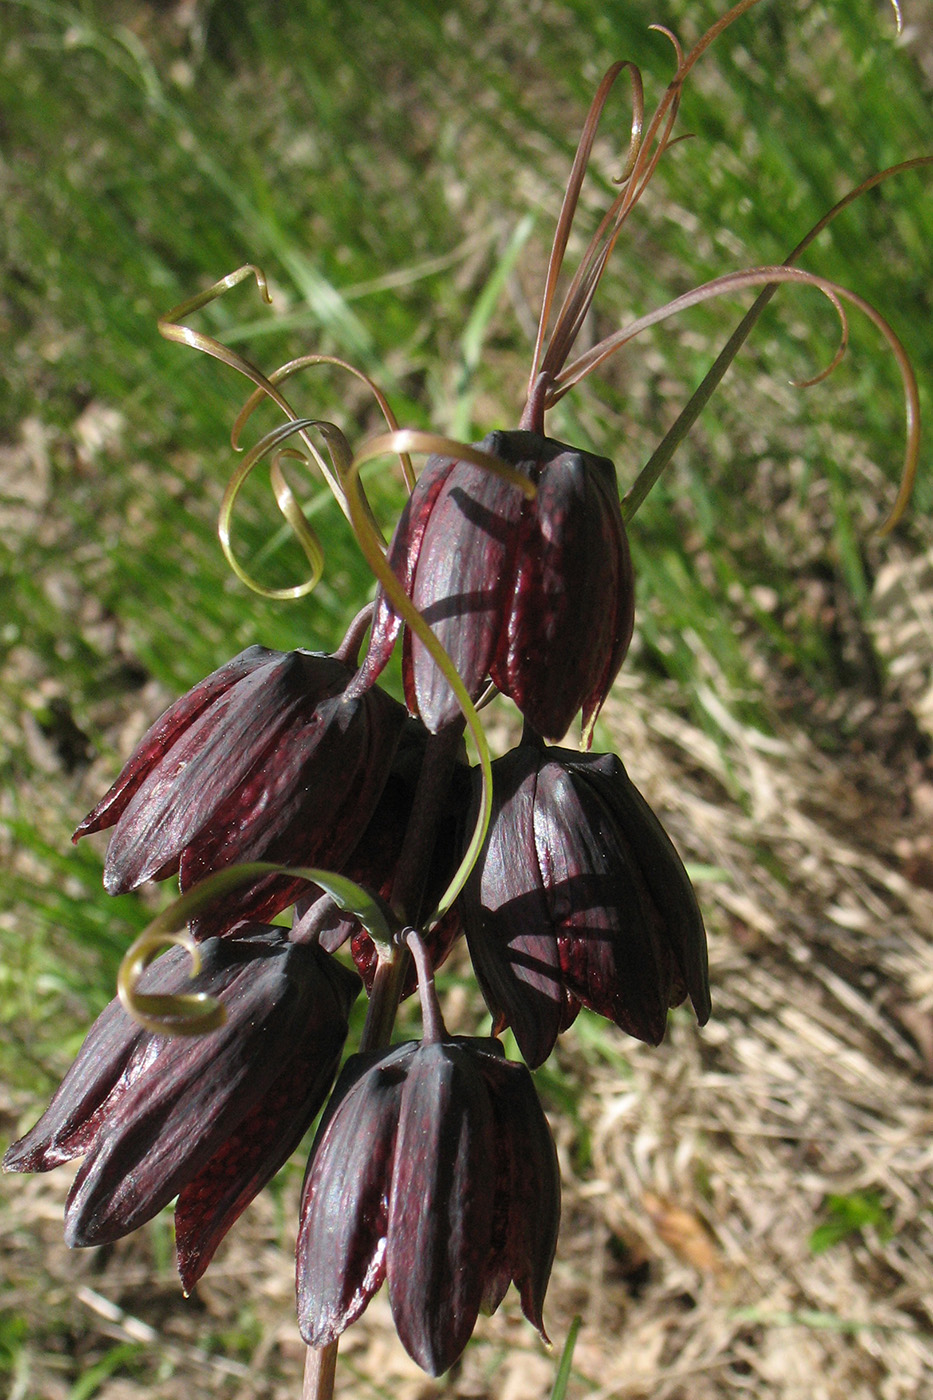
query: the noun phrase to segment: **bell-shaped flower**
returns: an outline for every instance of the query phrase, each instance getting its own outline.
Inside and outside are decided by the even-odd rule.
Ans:
[[[667,834],[615,755],[587,755],[526,741],[493,764],[493,810],[486,843],[459,901],[473,965],[498,1030],[511,1025],[526,1062],[534,1068],[544,1061],[581,1004],[610,1019],[629,1034],[655,1045],[664,1037],[668,1009],[689,995],[701,1025],[710,1014],[706,942],[702,919],[689,878]]]
[[[479,446],[529,478],[538,490],[530,501],[514,483],[468,462],[430,457],[398,523],[387,557],[401,584],[447,650],[471,698],[477,699],[490,679],[513,700],[534,728],[548,738],[561,739],[582,706],[585,731],[591,727],[625,656],[632,633],[634,588],[630,556],[619,504],[613,463],[529,431],[491,432]],[[405,629],[403,671],[407,705],[434,733],[460,715],[457,698],[421,642]],[[383,593],[379,593],[369,649],[357,685],[372,682],[386,664],[401,621]]]
[[[9,1171],[44,1171],[83,1155],[65,1210],[66,1242],[72,1246],[98,1245],[118,1239],[149,1220],[176,1196],[175,1220],[178,1267],[186,1292],[195,1285],[230,1226],[297,1147],[322,1106],[335,1077],[346,1035],[349,1010],[361,986],[357,976],[313,944],[290,944],[284,929],[254,925],[225,939],[211,939],[200,945],[201,971],[191,980],[186,951],[173,948],[144,973],[139,989],[151,993],[205,992],[222,1000],[227,1016],[220,1028],[200,1036],[169,1036],[142,1029],[115,1000],[101,1014],[41,1120],[8,1150],[2,1165]]]
[[[340,873],[390,903],[406,832],[412,817],[428,732],[419,720],[408,719],[385,788],[364,832]],[[456,763],[446,785],[437,815],[433,850],[423,873],[423,888],[415,906],[408,911],[412,924],[421,925],[438,903],[460,862],[464,845],[464,820],[471,801],[471,769],[464,763]],[[334,952],[349,940],[352,956],[367,990],[371,990],[377,959],[376,948],[369,933],[352,913],[340,911],[329,897],[316,891],[297,900],[296,923],[310,914],[316,935],[327,952]],[[423,936],[434,970],[443,963],[463,929],[456,904]],[[418,980],[412,963],[403,985],[403,998],[411,994]]]
[[[105,887],[114,895],[178,872],[182,890],[229,864],[262,859],[281,864],[339,868],[365,829],[386,782],[405,717],[404,709],[378,688],[351,700],[342,694],[353,674],[340,658],[299,650],[284,654],[252,646],[176,702],[146,734],[112,788],[78,827],[74,839],[113,826],[104,872]],[[286,876],[268,874],[202,914],[194,927],[199,938],[222,932],[243,920],[268,919],[292,902],[304,885]]]
[[[526,1067],[504,1059],[497,1041],[446,1037],[350,1058],[344,1069],[317,1134],[305,1181],[297,1253],[299,1322],[303,1338],[317,1348],[334,1341],[362,1312],[385,1279],[397,1331],[408,1353],[430,1374],[439,1375],[456,1361],[473,1331],[480,1310],[494,1311],[512,1280],[517,1284],[524,1314],[543,1334],[542,1307],[556,1244],[560,1204],[556,1150]]]

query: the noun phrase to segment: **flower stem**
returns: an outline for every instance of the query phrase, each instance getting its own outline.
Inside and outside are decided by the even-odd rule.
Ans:
[[[305,1361],[302,1400],[330,1400],[333,1394],[338,1348],[336,1341],[325,1348],[307,1348]]]
[[[423,940],[414,929],[407,929],[402,934],[405,944],[416,964],[424,1035],[424,1042],[437,1043],[445,1039],[447,1034],[442,1015],[429,956]]]
[[[365,1024],[358,1047],[358,1053],[363,1054],[389,1045],[410,955],[406,947],[393,944],[390,957],[379,957],[374,975]]]
[[[349,667],[355,667],[358,663],[358,655],[365,633],[371,625],[375,607],[374,603],[369,603],[359,611],[350,624],[339,648],[333,653],[335,657]]]
[[[423,897],[424,884],[436,837],[438,819],[463,736],[464,722],[450,724],[437,734],[429,736],[418,782],[411,816],[397,867],[391,902],[395,910],[412,910],[415,917]],[[389,1044],[411,954],[406,944],[395,942],[389,957],[380,957],[377,963],[364,1026],[357,1053],[367,1053]],[[332,1400],[339,1342],[320,1349],[308,1347],[306,1356],[302,1400]]]

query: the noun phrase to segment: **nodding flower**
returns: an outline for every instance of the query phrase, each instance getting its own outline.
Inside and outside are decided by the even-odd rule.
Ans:
[[[211,873],[232,864],[263,859],[282,864],[339,867],[353,849],[371,817],[385,785],[406,716],[404,708],[378,688],[350,700],[343,693],[354,672],[338,657],[300,650],[283,653],[253,645],[175,703],[148,731],[109,792],[77,828],[74,839],[113,826],[104,872],[105,887],[114,895],[177,873],[183,892]],[[269,919],[292,902],[306,885],[285,875],[265,875],[203,913],[193,927],[199,938],[221,933],[244,920]]]
[[[140,1027],[115,999],[94,1023],[77,1058],[36,1126],[8,1150],[2,1166],[13,1171],[45,1171],[76,1157],[85,1157],[68,1196],[65,1215],[66,1242],[75,1247],[107,1243],[126,1235],[153,1217],[174,1198],[178,1268],[186,1292],[194,1286],[234,1221],[296,1149],[331,1090],[348,1028],[348,1014],[361,985],[358,977],[315,945],[290,943],[283,928],[245,925],[232,936],[201,944],[201,972],[191,981],[184,949],[174,948],[143,974],[142,990],[167,994],[190,988],[219,997],[227,1011],[223,1026],[206,1036],[188,1037],[155,1034]]]
[[[297,1251],[299,1325],[304,1339],[315,1348],[331,1344],[364,1310],[385,1279],[396,1329],[408,1353],[430,1374],[439,1375],[453,1364],[470,1338],[480,1311],[493,1312],[514,1280],[525,1315],[543,1335],[542,1307],[556,1244],[560,1207],[559,1174],[554,1144],[527,1068],[505,1059],[497,1041],[444,1036],[351,1058],[344,1068],[319,1129],[305,1179]]]
[[[493,811],[486,844],[459,900],[472,961],[498,1031],[509,1025],[529,1066],[540,1066],[582,1003],[636,1037],[656,1045],[664,1037],[668,1008],[689,996],[701,1025],[710,1015],[706,943],[701,914],[687,873],[666,832],[614,754],[588,755],[526,741],[493,764]]]
[[[428,736],[424,725],[410,717],[403,731],[389,777],[373,816],[340,873],[390,903],[404,840],[417,800],[417,787]],[[421,889],[410,911],[412,923],[418,926],[428,917],[448,885],[463,852],[465,817],[470,805],[472,789],[471,770],[464,762],[455,765],[436,820],[433,853],[421,873]],[[336,907],[330,897],[316,890],[296,901],[294,937],[319,937],[322,948],[334,953],[349,940],[351,953],[368,992],[372,987],[378,956],[373,939],[357,917]],[[456,903],[423,936],[433,969],[440,967],[463,931]],[[414,991],[417,981],[415,966],[410,963],[401,994],[405,998]]]
[[[588,733],[624,658],[632,634],[634,599],[632,568],[612,462],[529,431],[491,432],[479,446],[528,478],[537,488],[532,500],[511,482],[468,462],[437,456],[430,458],[398,522],[387,558],[406,592],[447,651],[472,700],[478,699],[490,681],[513,700],[534,729],[551,739],[561,739],[582,707],[584,730]],[[451,687],[418,638],[405,629],[403,671],[407,705],[434,733],[459,717],[460,709]],[[388,599],[380,592],[362,678],[373,681],[387,663],[401,622]]]
[[[493,1312],[514,1281],[525,1315],[539,1331],[561,1214],[558,1158],[529,1070],[542,1064],[583,1005],[649,1044],[663,1039],[670,1009],[689,997],[700,1025],[710,1016],[706,935],[682,859],[617,757],[554,748],[580,711],[585,747],[633,636],[634,582],[626,528],[780,283],[818,287],[840,314],[843,337],[827,374],[846,350],[846,300],[868,315],[894,354],[904,386],[908,440],[901,488],[884,530],[895,523],[910,496],[919,450],[919,388],[893,328],[858,296],[794,265],[818,233],[863,191],[932,157],[919,157],[865,180],[809,231],[781,266],[759,266],[717,278],[632,321],[571,358],[615,243],[671,142],[685,80],[712,40],[758,0],[738,0],[686,53],[668,30],[677,72],[647,121],[641,75],[632,63],[614,62],[598,86],[580,137],[551,247],[524,408],[513,430],[490,433],[477,447],[400,426],[370,377],[333,355],[305,354],[267,375],[231,348],[181,322],[252,276],[268,301],[265,276],[249,263],[160,318],[159,331],[243,373],[255,388],[234,423],[233,445],[263,398],[287,417],[248,450],[230,479],[220,511],[220,540],[238,577],[266,597],[302,597],[321,577],[321,546],[285,477],[282,464],[300,455],[320,468],[348,519],[379,588],[334,655],[250,647],[192,689],[155,723],[74,838],[112,828],[103,880],[113,895],[177,874],[183,894],[132,946],[118,984],[123,999],[104,1010],[41,1120],[3,1158],[7,1170],[42,1171],[83,1156],[66,1205],[66,1239],[72,1246],[108,1244],[151,1218],[174,1198],[179,1273],[189,1291],[238,1215],[299,1144],[334,1082],[360,977],[330,955],[346,941],[372,998],[358,1053],[347,1061],[321,1118],[304,1181],[296,1252],[300,1332],[311,1348],[331,1348],[384,1283],[400,1340],[419,1366],[437,1376],[458,1359],[482,1311]],[[545,435],[545,414],[569,391],[645,330],[713,297],[756,288],[760,295],[620,502],[614,463]],[[252,580],[230,552],[230,512],[248,474],[267,457],[276,503],[307,556],[313,577],[294,587],[270,590]],[[603,109],[623,73],[632,85],[632,135],[614,195],[563,295],[556,297],[576,209]],[[353,451],[338,425],[295,413],[281,389],[296,372],[324,363],[348,371],[372,391],[389,430]],[[462,930],[497,1034],[511,1026],[525,1063],[508,1062],[497,1040],[448,1035],[432,975]],[[411,493],[386,552],[359,474],[366,462],[397,451]],[[493,763],[477,708],[491,686],[512,699],[526,721],[520,744]],[[389,1045],[399,998],[418,983],[423,1041]],[[376,685],[400,639],[404,706]],[[331,1394],[333,1353],[306,1371],[307,1393]],[[163,940],[183,943],[202,964],[192,984],[180,947],[145,966]],[[468,770],[462,740],[467,729],[479,764]],[[268,922],[294,903],[291,931]],[[409,454],[432,454],[416,482]],[[362,666],[356,659],[367,626],[372,630]]]

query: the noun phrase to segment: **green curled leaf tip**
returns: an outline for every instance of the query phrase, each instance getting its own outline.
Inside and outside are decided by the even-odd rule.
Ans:
[[[139,1024],[152,1033],[176,1036],[198,1036],[208,1033],[223,1024],[226,1018],[225,1008],[220,1001],[204,993],[186,994],[150,994],[139,991],[138,984],[146,968],[167,946],[183,946],[192,958],[191,977],[196,976],[201,966],[200,950],[194,939],[187,932],[163,931],[151,925],[134,942],[122,960],[117,979],[118,997],[125,1010]]]

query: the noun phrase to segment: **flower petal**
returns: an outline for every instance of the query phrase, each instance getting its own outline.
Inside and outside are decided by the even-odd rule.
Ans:
[[[525,1060],[534,1069],[550,1055],[567,1011],[557,938],[539,863],[535,835],[535,797],[541,753],[536,746],[522,745],[494,763],[493,809],[486,843],[459,901],[473,966],[497,1028],[510,1025]]]
[[[661,921],[631,850],[601,799],[568,769],[577,755],[556,750],[567,762],[555,757],[541,764],[537,785],[534,816],[537,850],[553,926],[556,930],[565,985],[584,1005],[608,1017],[628,1033],[656,1045],[664,1036],[671,983],[671,962],[661,936]]]
[[[509,584],[509,564],[524,498],[519,488],[472,464],[459,462],[447,477],[435,500],[420,550],[411,597],[447,652],[472,699],[477,699],[484,688],[501,629],[504,602]],[[408,705],[434,733],[460,715],[460,707],[448,683],[416,636],[406,632],[404,673]],[[496,454],[503,434],[491,434],[481,442],[483,450]]]
[[[185,1293],[189,1293],[208,1266],[218,1245],[243,1210],[295,1151],[326,1099],[332,1085],[346,1037],[350,1008],[360,989],[359,978],[312,943],[289,955],[294,977],[302,981],[307,999],[306,1011],[290,1042],[283,1049],[281,1071],[252,1109],[194,1177],[180,1191],[175,1211],[175,1230],[178,1267]]]
[[[143,781],[180,736],[218,699],[247,676],[275,661],[279,654],[260,646],[251,646],[209,676],[169,707],[144,736],[108,792],[76,829],[72,839],[75,843],[84,835],[110,827],[118,820]]]
[[[398,521],[387,555],[387,560],[406,595],[411,597],[413,582],[423,539],[437,497],[456,464],[450,459],[431,456],[428,460]],[[349,689],[350,695],[360,694],[374,683],[388,662],[397,637],[401,620],[380,586],[377,592],[369,645],[362,664]]]
[[[663,921],[664,938],[671,948],[686,992],[690,995],[699,1024],[704,1026],[711,1013],[707,945],[703,919],[692,884],[681,860],[666,831],[646,800],[631,781],[621,761],[609,753],[589,761],[577,755],[576,771],[586,784],[595,790],[610,809],[616,822],[624,832],[638,867]]]
[[[560,1174],[555,1146],[529,1071],[525,1066],[508,1060],[491,1061],[486,1071],[494,1086],[491,1098],[496,1121],[497,1149],[505,1165],[508,1206],[504,1258],[508,1271],[520,1292],[523,1313],[547,1341],[543,1325],[543,1305],[556,1248],[560,1217]]]
[[[394,1158],[399,1111],[405,1074],[415,1047],[409,1043],[385,1052],[353,1056],[344,1067],[316,1136],[304,1182],[296,1257],[299,1328],[303,1339],[313,1347],[329,1345],[361,1314],[384,1279],[387,1223],[387,1196]]]
[[[491,1236],[495,1149],[494,1121],[487,1089],[469,1053],[453,1042],[422,1043],[414,1057],[404,1084],[388,1212],[387,1277],[393,1317],[402,1344],[423,1369],[436,1376],[449,1368],[461,1353],[471,1335],[479,1313]]]
[[[527,434],[537,446],[538,457],[529,467],[538,488],[534,501],[526,501],[515,539],[515,570],[512,591],[491,672],[492,680],[513,700],[538,733],[555,740],[562,738],[582,705],[591,713],[599,708],[621,664],[632,631],[633,591],[630,557],[616,492],[614,468],[610,460],[582,453],[557,442]]]

